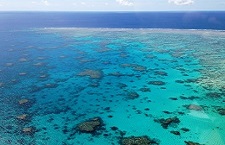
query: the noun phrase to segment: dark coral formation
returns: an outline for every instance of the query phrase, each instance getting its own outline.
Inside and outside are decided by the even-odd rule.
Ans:
[[[198,81],[198,79],[186,79],[185,82],[188,83],[197,83]]]
[[[175,135],[180,135],[180,132],[178,131],[171,131],[169,132]]]
[[[186,145],[202,145],[200,144],[195,142],[189,141],[185,141]]]
[[[224,108],[220,108],[217,110],[220,115],[225,115],[225,109]]]
[[[120,89],[126,88],[127,86],[127,85],[123,83],[119,83],[118,86]]]
[[[210,98],[216,98],[214,99],[219,98],[221,97],[221,93],[213,92],[209,92],[211,93],[207,93],[206,96]]]
[[[113,72],[108,74],[110,76],[120,77],[125,76],[130,76],[130,77],[135,75],[133,74],[128,74],[117,72]]]
[[[131,91],[127,93],[127,98],[132,100],[138,98],[139,96],[139,94],[138,93],[134,91]]]
[[[114,126],[110,128],[114,131],[118,130],[118,128]]]
[[[167,72],[161,71],[155,71],[155,75],[166,76],[168,76]]]
[[[182,84],[185,82],[182,80],[177,80],[174,82]]]
[[[135,71],[146,71],[147,69],[147,67],[136,64],[121,64],[121,67],[129,67],[133,69]]]
[[[100,117],[96,117],[91,119],[90,119],[79,124],[77,126],[78,131],[84,133],[94,133],[103,126],[103,123],[101,118]]]
[[[198,81],[198,79],[189,79],[185,80],[178,80],[174,81],[177,83],[182,83],[180,84],[187,83],[197,83]]]
[[[187,97],[185,96],[180,96],[181,99],[186,100],[193,100],[200,99],[200,97],[194,96]]]
[[[170,126],[172,124],[179,124],[180,122],[179,118],[177,117],[174,117],[165,119],[164,118],[156,120],[154,121],[161,123],[161,126],[165,129],[167,129],[169,125]]]
[[[110,73],[107,75],[112,76],[119,77],[124,76],[126,75],[119,72],[114,72]]]
[[[120,144],[123,145],[158,145],[159,143],[153,139],[150,139],[150,138],[146,136],[142,136],[138,137],[130,136],[132,137],[125,137],[121,139]]]
[[[186,132],[191,131],[187,128],[181,128],[182,131]]]
[[[140,89],[140,91],[145,92],[151,92],[151,89],[146,87],[144,87]]]
[[[144,66],[138,65],[133,65],[132,68],[133,70],[138,71],[146,71],[148,69]]]
[[[165,82],[161,81],[149,81],[148,84],[161,86],[167,84]]]

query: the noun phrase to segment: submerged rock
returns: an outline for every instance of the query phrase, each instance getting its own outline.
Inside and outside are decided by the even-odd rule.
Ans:
[[[77,125],[77,128],[79,132],[86,133],[93,133],[95,132],[102,127],[103,123],[102,124],[102,119],[100,117],[96,117],[96,118],[91,119],[87,121],[81,123]]]
[[[171,117],[173,118],[162,119],[154,120],[157,122],[161,123],[161,126],[165,129],[167,129],[169,125],[174,124],[179,124],[180,122],[179,118],[177,117]]]
[[[153,140],[146,136],[142,136],[138,137],[130,136],[132,137],[126,137],[122,138],[120,144],[123,145],[157,145],[160,143],[158,143],[154,140]]]

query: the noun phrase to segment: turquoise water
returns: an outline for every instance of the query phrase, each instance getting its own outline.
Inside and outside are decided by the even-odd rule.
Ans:
[[[62,28],[44,28],[16,31],[0,31],[1,38],[0,43],[1,48],[0,59],[0,90],[1,96],[0,107],[1,111],[0,134],[0,144],[27,145],[120,145],[123,138],[134,136],[147,136],[161,145],[185,145],[185,141],[190,141],[201,144],[210,145],[225,145],[225,109],[224,105],[225,99],[225,78],[224,74],[225,70],[225,31],[199,30],[148,29],[102,29]],[[80,123],[96,117],[101,118],[101,126],[91,133],[81,132],[78,127]],[[177,117],[180,122],[173,122],[163,127],[162,120]],[[176,130],[179,134],[170,133]]]

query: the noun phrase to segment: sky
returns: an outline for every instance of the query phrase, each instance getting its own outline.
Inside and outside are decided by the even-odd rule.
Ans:
[[[0,0],[0,11],[218,11],[225,10],[225,0]]]

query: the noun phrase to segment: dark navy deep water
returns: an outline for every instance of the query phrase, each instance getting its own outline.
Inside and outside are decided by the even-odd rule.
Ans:
[[[103,28],[164,28],[187,29],[210,29],[225,30],[225,12],[136,12],[138,13],[130,12],[70,12],[0,12],[0,26],[2,30],[8,28],[12,29],[23,28],[46,27],[80,27]]]

